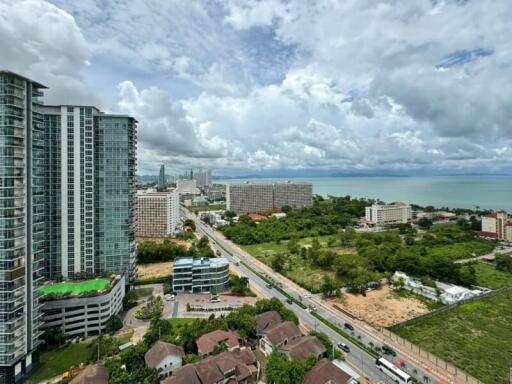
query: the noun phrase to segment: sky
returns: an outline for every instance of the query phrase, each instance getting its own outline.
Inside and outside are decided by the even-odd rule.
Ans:
[[[213,168],[216,175],[269,174],[321,174],[338,173],[403,174],[512,173],[512,3],[508,0],[243,0],[47,0],[0,0],[0,68],[12,70],[47,85],[46,104],[93,104],[105,111],[130,114],[138,120],[138,174],[157,174],[160,164],[165,164],[169,173],[200,167]]]

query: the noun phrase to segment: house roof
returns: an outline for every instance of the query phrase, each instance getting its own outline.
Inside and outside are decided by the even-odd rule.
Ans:
[[[320,342],[318,338],[314,336],[306,336],[299,339],[293,341],[282,347],[281,350],[285,352],[292,358],[299,360],[305,360],[311,356],[320,356],[326,352],[324,345]]]
[[[282,318],[277,311],[268,311],[262,313],[255,316],[256,324],[256,333],[259,334],[265,330],[269,329],[278,324],[282,322]]]
[[[233,375],[229,383],[238,383],[247,379],[253,374],[257,372],[257,361],[253,352],[249,349],[245,349],[240,351],[235,351],[225,352],[215,356],[212,356],[204,360],[194,364],[190,364],[178,369],[169,377],[160,383],[162,384],[211,384],[219,382],[228,377]]]
[[[165,358],[169,356],[177,356],[183,358],[185,355],[183,349],[173,344],[168,343],[160,341],[157,341],[146,353],[144,357],[147,366],[151,368],[156,368],[161,361]]]
[[[100,365],[94,364],[96,365],[89,365],[77,376],[69,384],[108,384],[109,374],[108,370],[104,367]]]
[[[326,359],[323,359],[317,363],[310,371],[305,374],[303,382],[305,384],[347,384],[352,377],[333,364],[333,363]]]
[[[492,238],[496,238],[498,237],[497,233],[490,232],[484,231],[478,231],[478,236],[483,237]]]
[[[298,337],[302,335],[299,329],[293,322],[289,321],[284,322],[280,323],[269,329],[263,331],[263,334],[273,346],[279,345],[279,344],[283,343],[286,339],[290,339]]]
[[[206,334],[200,337],[196,341],[198,351],[200,355],[206,355],[212,353],[215,347],[216,346],[222,343],[226,344],[228,348],[233,348],[239,345],[240,335],[234,331],[229,331],[217,330]]]

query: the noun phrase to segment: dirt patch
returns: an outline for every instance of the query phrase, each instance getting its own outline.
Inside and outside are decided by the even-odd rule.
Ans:
[[[153,242],[159,244],[165,242],[163,241],[168,241],[174,244],[181,245],[185,246],[188,250],[192,245],[192,242],[187,240],[183,240],[172,238],[161,238],[141,237],[137,237],[136,239],[137,243],[148,242]]]
[[[419,300],[411,297],[403,298],[395,297],[391,289],[387,286],[383,286],[381,289],[372,291],[367,293],[366,297],[361,295],[347,294],[341,299],[332,300],[339,306],[348,311],[357,317],[375,326],[387,327],[410,319],[429,312],[427,306]]]
[[[138,276],[140,280],[151,278],[161,277],[166,276],[170,276],[172,272],[172,268],[173,264],[172,262],[160,262],[162,263],[142,264],[138,264]]]

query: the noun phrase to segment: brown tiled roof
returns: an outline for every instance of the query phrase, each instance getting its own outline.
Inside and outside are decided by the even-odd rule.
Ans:
[[[485,217],[490,218],[497,218],[497,213],[492,213],[485,215]]]
[[[178,356],[183,358],[185,355],[183,349],[173,344],[168,343],[160,341],[157,341],[146,353],[144,357],[147,366],[151,368],[156,368],[159,363],[166,357],[171,355]]]
[[[198,338],[196,342],[198,349],[198,353],[201,355],[207,355],[213,352],[215,346],[220,344],[225,343],[229,349],[237,347],[239,344],[240,337],[238,333],[234,331],[229,331],[217,330],[206,334]]]
[[[290,321],[286,321],[279,324],[271,328],[264,331],[263,333],[272,345],[275,346],[280,344],[286,340],[286,339],[291,340],[298,337],[302,335],[298,327],[294,323]]]
[[[324,354],[326,350],[323,344],[319,341],[317,337],[313,336],[306,336],[288,343],[287,345],[282,347],[281,350],[285,352],[292,358],[299,360],[305,360],[311,356],[319,357]]]
[[[161,384],[213,384],[230,377],[232,378],[227,383],[238,383],[244,381],[252,375],[257,372],[257,361],[253,352],[248,349],[238,351],[224,352],[218,355],[210,357],[204,360],[194,364],[190,364],[178,369],[169,377],[161,382]]]
[[[85,368],[81,373],[70,382],[70,384],[108,384],[109,374],[108,370],[104,367],[100,365],[94,364],[96,365],[90,365]]]
[[[308,372],[304,376],[303,384],[347,384],[352,377],[340,369],[327,359],[322,359]]]
[[[268,311],[262,313],[255,316],[256,322],[256,333],[260,335],[263,330],[269,329],[278,324],[282,322],[282,318],[277,311]]]

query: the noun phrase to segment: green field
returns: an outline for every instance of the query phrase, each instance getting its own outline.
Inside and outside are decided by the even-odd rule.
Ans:
[[[477,256],[481,256],[489,253],[493,251],[495,244],[491,242],[484,240],[472,240],[461,243],[446,245],[438,245],[434,247],[429,250],[429,255],[436,256],[449,256],[452,260],[456,260],[465,259]]]
[[[91,357],[91,350],[88,343],[73,343],[66,347],[58,350],[46,351],[42,351],[40,355],[41,366],[29,379],[28,383],[37,383],[41,381],[46,380],[61,374],[73,367],[78,367],[80,363],[87,363]]]
[[[394,330],[399,335],[453,364],[463,369],[486,384],[503,384],[508,383],[508,376],[512,359],[512,290],[495,296],[464,304],[454,309],[417,322],[408,326]]]
[[[269,256],[278,253],[288,252],[287,245],[287,241],[282,241],[278,243],[274,242],[261,243],[250,245],[240,246],[247,252],[256,257],[261,256]],[[328,235],[322,236],[315,237],[323,247],[327,246],[329,239],[336,237],[333,235]],[[314,238],[309,237],[298,240],[298,243],[302,246],[310,246]]]
[[[502,271],[498,270],[492,265],[481,263],[477,263],[473,265],[476,272],[477,281],[476,285],[492,289],[497,289],[509,286],[512,286],[512,274]]]
[[[55,294],[60,295],[77,295],[81,294],[85,292],[94,291],[100,291],[108,287],[110,283],[108,279],[95,279],[79,282],[65,282],[57,283],[40,288],[41,295]]]

